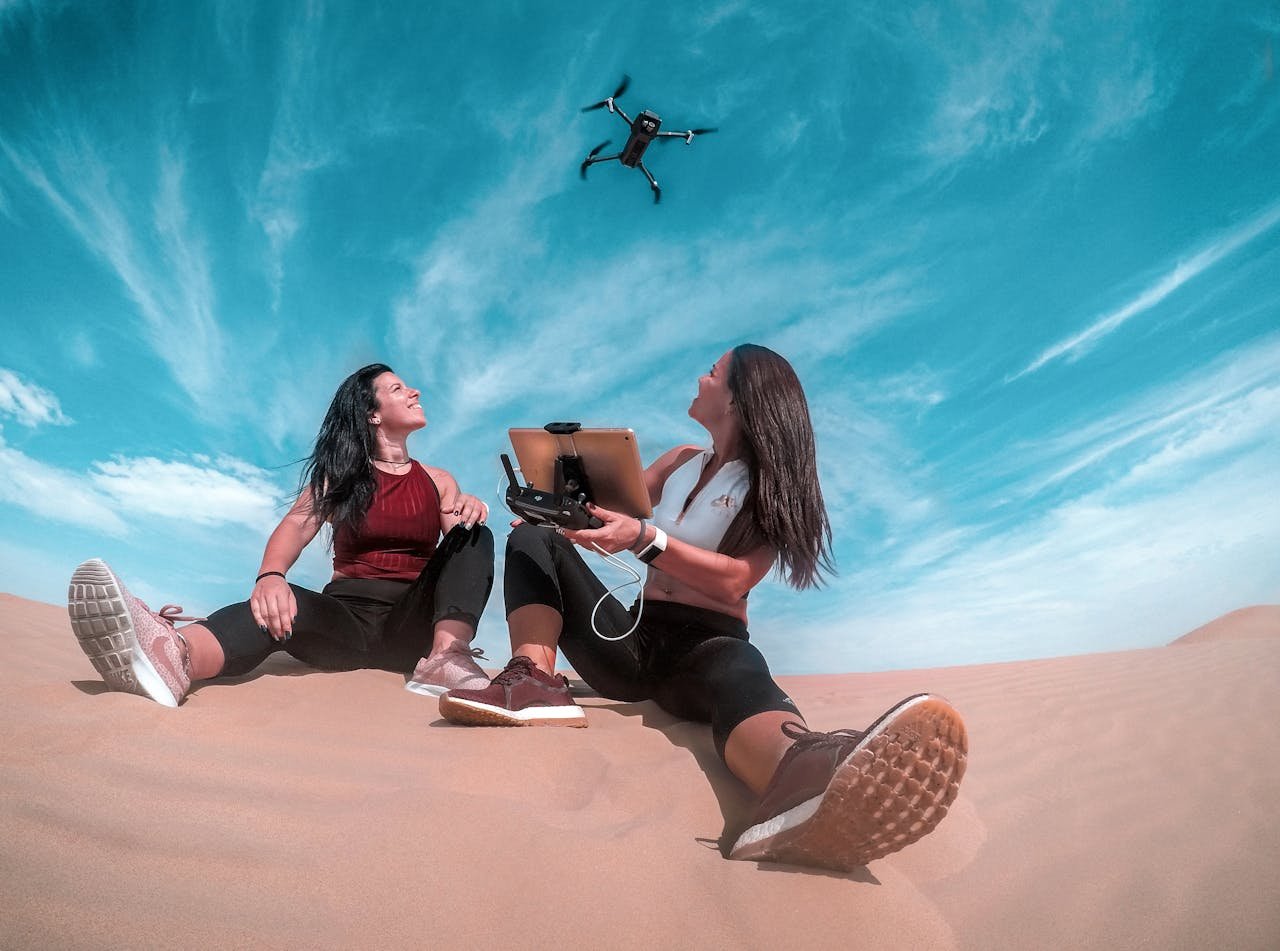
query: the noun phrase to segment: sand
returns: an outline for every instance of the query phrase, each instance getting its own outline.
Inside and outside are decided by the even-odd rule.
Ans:
[[[970,769],[951,813],[926,840],[848,875],[725,860],[722,855],[753,803],[715,757],[706,728],[673,720],[654,706],[587,698],[589,730],[467,729],[440,721],[434,700],[402,690],[402,678],[383,672],[319,673],[279,658],[248,677],[203,684],[177,711],[103,688],[76,644],[62,608],[0,594],[0,628],[15,657],[0,698],[0,948],[129,948],[191,946],[285,948],[495,947],[500,948],[1276,948],[1280,940],[1280,824],[1271,810],[1280,775],[1280,605],[1238,611],[1163,648],[1003,664],[886,673],[780,678],[815,727],[864,726],[893,701],[921,689],[944,694],[966,715],[971,741]]]

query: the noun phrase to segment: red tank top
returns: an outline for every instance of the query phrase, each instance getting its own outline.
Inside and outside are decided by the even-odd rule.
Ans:
[[[333,538],[334,570],[347,577],[413,581],[417,578],[436,549],[441,532],[438,489],[424,468],[415,461],[404,475],[391,475],[375,467],[376,489],[370,508],[362,524],[356,529],[344,524],[336,530]]]

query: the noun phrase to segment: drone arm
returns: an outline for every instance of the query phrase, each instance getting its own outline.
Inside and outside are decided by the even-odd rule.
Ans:
[[[659,203],[661,195],[661,190],[657,182],[642,161],[637,164],[647,179],[654,194],[654,204]]]
[[[661,131],[656,134],[660,137],[682,138],[687,144],[691,144],[693,139],[699,132],[695,130],[686,130],[684,131]]]
[[[632,120],[621,108],[614,106],[611,110],[617,115],[630,127],[632,124]]]

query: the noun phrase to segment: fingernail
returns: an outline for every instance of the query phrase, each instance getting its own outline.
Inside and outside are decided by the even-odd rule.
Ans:
[[[269,633],[266,625],[259,625],[259,630],[265,634]]]

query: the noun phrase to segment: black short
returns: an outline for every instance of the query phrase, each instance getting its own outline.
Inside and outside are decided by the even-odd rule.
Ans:
[[[249,672],[274,652],[282,650],[315,667],[331,670],[378,668],[408,673],[431,648],[435,623],[444,619],[460,619],[475,627],[491,592],[494,573],[494,539],[488,527],[478,526],[468,531],[458,526],[446,536],[416,581],[340,579],[331,582],[319,593],[291,584],[299,609],[288,641],[278,642],[258,627],[247,601],[225,607],[213,613],[204,624],[221,644],[225,658],[222,675],[232,676]]]

